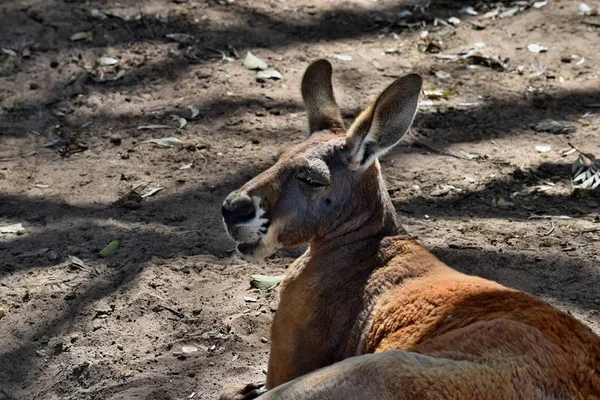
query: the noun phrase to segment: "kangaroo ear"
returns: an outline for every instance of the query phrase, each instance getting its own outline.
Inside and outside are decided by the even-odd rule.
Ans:
[[[331,79],[332,73],[332,66],[328,61],[323,59],[313,62],[307,69],[304,74],[301,87],[303,99],[306,105],[307,109],[309,124],[309,136],[314,132],[327,129],[334,131],[345,130],[344,123],[339,108],[336,103],[333,91]]]
[[[358,116],[349,129],[347,134],[346,143],[350,151],[350,169],[355,170],[369,166],[377,157],[382,155],[394,146],[404,135],[408,130],[415,116],[418,104],[418,99],[423,81],[419,75],[411,74],[398,79],[385,90],[374,103],[369,106]]]

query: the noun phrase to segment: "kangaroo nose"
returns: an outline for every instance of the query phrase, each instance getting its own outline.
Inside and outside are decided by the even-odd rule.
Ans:
[[[246,195],[241,195],[233,192],[228,195],[223,204],[222,209],[222,214],[225,221],[228,225],[233,225],[242,223],[252,219],[256,216],[256,209],[254,203],[251,198]]]

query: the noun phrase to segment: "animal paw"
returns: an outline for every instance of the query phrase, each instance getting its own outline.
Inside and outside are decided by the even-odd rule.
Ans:
[[[245,385],[229,387],[225,387],[218,400],[250,400],[255,399],[261,395],[267,392],[267,389],[264,382],[260,382],[258,383],[252,383]]]

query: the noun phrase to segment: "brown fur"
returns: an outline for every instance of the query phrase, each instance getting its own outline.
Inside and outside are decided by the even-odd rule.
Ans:
[[[579,321],[532,296],[484,279],[462,274],[441,262],[408,235],[400,225],[386,190],[376,157],[398,141],[408,127],[416,106],[415,84],[420,82],[413,76],[398,80],[350,127],[348,139],[335,134],[339,128],[337,119],[331,119],[329,106],[335,104],[332,93],[323,104],[327,111],[322,119],[312,110],[312,118],[330,128],[313,134],[308,141],[285,152],[276,165],[246,184],[235,195],[260,197],[271,224],[268,233],[253,247],[260,253],[274,242],[286,247],[309,241],[308,251],[291,265],[280,290],[280,303],[272,325],[270,358],[266,386],[269,390],[261,399],[518,399],[600,399],[600,338]],[[330,72],[320,61],[303,85],[303,93],[328,93]],[[295,174],[315,165],[319,171],[326,167],[330,176],[326,186],[308,189],[295,179]],[[265,391],[247,390],[222,395],[222,399],[250,399]],[[319,79],[325,79],[325,89],[305,90],[305,86],[316,85]]]

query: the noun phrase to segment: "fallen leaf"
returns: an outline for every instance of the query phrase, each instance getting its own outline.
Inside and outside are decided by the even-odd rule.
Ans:
[[[98,20],[105,20],[109,17],[98,9],[91,9],[90,12],[91,17]]]
[[[460,13],[475,16],[479,14],[477,11],[476,12],[472,6],[465,6],[467,7],[463,7],[460,11]]]
[[[488,12],[483,15],[482,18],[487,19],[491,19],[496,17],[500,14],[500,10],[499,9],[495,9],[493,10]]]
[[[181,351],[185,354],[189,354],[193,353],[198,352],[198,348],[194,346],[182,346]]]
[[[523,11],[521,7],[513,7],[499,14],[499,18],[507,18],[515,16],[519,11]]]
[[[112,81],[116,81],[123,78],[125,75],[125,70],[119,70],[117,74],[112,78]]]
[[[163,190],[165,188],[161,187],[151,187],[153,188],[149,188],[147,192],[141,195],[141,198],[145,198],[150,197]]]
[[[80,259],[77,257],[70,255],[66,257],[69,264],[70,265],[74,265],[80,268],[85,268],[87,267],[85,263]]]
[[[595,10],[591,7],[584,3],[580,3],[578,8],[579,12],[579,14],[588,16],[591,15],[595,15]]]
[[[450,189],[448,188],[437,188],[430,192],[430,196],[435,197],[442,197],[446,195],[450,192]]]
[[[178,122],[179,123],[179,127],[180,129],[184,128],[187,124],[187,120],[184,118],[180,116],[174,114],[172,117],[173,120]]]
[[[167,137],[163,138],[154,138],[143,142],[140,144],[150,143],[154,144],[160,147],[170,148],[177,147],[182,147],[184,146],[184,142],[177,138],[173,137]]]
[[[282,79],[282,77],[281,73],[274,69],[270,68],[263,71],[259,71],[256,76],[257,79],[272,79],[277,80]]]
[[[41,146],[45,148],[50,148],[55,147],[62,143],[62,139],[60,138],[56,138],[48,142]]]
[[[199,109],[196,108],[192,106],[188,106],[188,110],[189,108],[192,114],[191,117],[192,119],[196,118],[199,114],[200,113]]]
[[[424,96],[428,99],[436,100],[439,99],[448,99],[452,94],[450,91],[441,89],[435,89],[427,90],[426,88],[423,92]]]
[[[13,57],[17,57],[17,53],[14,50],[6,48],[3,48],[1,49],[2,53],[3,53]]]
[[[386,68],[378,61],[373,59],[372,64],[377,70],[382,71]]]
[[[600,169],[594,164],[587,166],[583,166],[575,175],[572,182],[576,184],[582,182],[574,187],[582,189],[589,189],[593,190],[600,187]]]
[[[104,258],[109,257],[115,254],[118,250],[120,245],[118,240],[113,240],[104,248],[99,252],[99,256],[100,256]]]
[[[82,32],[77,32],[70,36],[70,40],[73,41],[80,41],[84,40],[91,41],[93,37],[93,35],[92,31],[84,31]]]
[[[17,234],[25,232],[25,228],[23,227],[22,223],[17,223],[11,225],[0,227],[0,233],[4,233]]]
[[[530,52],[535,53],[540,53],[547,52],[548,48],[538,43],[532,43],[534,44],[529,44],[527,47]]]
[[[140,130],[146,130],[165,129],[173,129],[173,127],[165,125],[154,125],[150,124],[152,125],[146,125],[138,126],[137,129]]]
[[[351,56],[347,55],[345,55],[337,54],[333,56],[338,60],[346,62],[352,61],[353,58]]]
[[[108,66],[116,65],[116,64],[120,61],[116,59],[111,57],[105,56],[101,57],[100,57],[99,61],[101,65]]]
[[[467,60],[473,64],[481,65],[495,69],[502,70],[508,70],[508,58],[502,58],[499,56],[492,56],[488,55],[475,51],[469,51],[461,57]]]
[[[250,52],[247,52],[246,56],[243,62],[243,66],[248,69],[253,70],[259,69],[260,70],[265,70],[268,68],[268,64],[263,61]]]
[[[193,163],[187,163],[189,164],[184,164],[179,167],[179,170],[185,170],[190,169],[193,165]]]
[[[451,74],[447,73],[449,72],[441,71],[435,71],[435,76],[440,79],[444,80],[452,78]]]
[[[535,125],[534,129],[539,132],[547,132],[555,134],[568,134],[573,132],[577,129],[574,125],[566,121],[544,120]]]
[[[265,290],[271,289],[277,285],[284,279],[285,275],[272,276],[260,275],[251,275],[251,285],[256,288],[260,289]]]
[[[459,25],[461,22],[461,20],[459,18],[455,17],[449,17],[447,21],[451,24],[455,26]]]
[[[173,41],[181,43],[185,43],[192,42],[194,38],[191,35],[183,33],[172,33],[170,34],[166,34],[165,36],[169,39]]]

